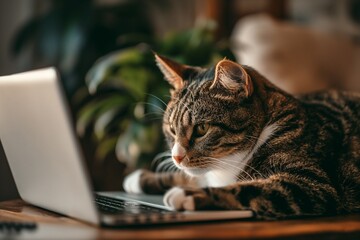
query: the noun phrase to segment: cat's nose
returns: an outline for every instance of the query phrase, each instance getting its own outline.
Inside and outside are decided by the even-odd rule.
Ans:
[[[179,165],[185,157],[186,155],[186,149],[183,147],[177,142],[176,142],[173,147],[172,150],[172,157]]]
[[[174,159],[179,165],[185,157],[186,156],[173,156]]]

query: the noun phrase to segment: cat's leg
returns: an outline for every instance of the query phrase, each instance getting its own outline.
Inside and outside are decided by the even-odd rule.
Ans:
[[[180,172],[160,173],[156,173],[146,170],[137,170],[129,175],[125,178],[123,183],[123,187],[126,192],[133,193],[163,194],[164,193],[171,188],[175,186],[188,187],[199,187],[197,179],[189,177],[184,174]]]
[[[254,180],[246,182],[239,182],[235,184],[219,188],[207,188],[187,189],[176,187],[169,190],[164,197],[164,203],[168,206],[180,210],[191,210],[212,209],[216,208],[232,210],[252,209],[259,218],[278,218],[291,216],[308,215],[316,215],[337,213],[339,210],[339,200],[336,190],[328,183],[315,181],[309,178],[296,176],[284,173],[285,174],[277,174],[265,179]]]

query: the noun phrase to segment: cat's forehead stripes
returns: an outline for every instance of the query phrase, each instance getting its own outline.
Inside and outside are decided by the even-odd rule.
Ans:
[[[188,140],[191,138],[192,132],[192,116],[191,112],[187,110],[183,110],[182,113],[183,114],[172,114],[172,118],[170,118],[171,123],[173,126],[173,127],[177,129],[176,134],[179,136]]]
[[[187,111],[184,116],[183,122],[185,126],[191,126],[193,122],[192,119],[193,121],[192,114],[188,111]]]
[[[177,124],[182,123],[182,120],[187,112],[191,113],[191,106],[193,103],[193,92],[190,90],[185,93],[185,95],[176,103],[175,104],[175,111],[174,109],[175,114],[173,115],[172,122]]]
[[[170,114],[169,119],[169,123],[172,124],[173,124],[174,120],[174,115],[175,117],[176,111],[174,107]]]
[[[199,99],[196,100],[196,98],[201,98],[200,94],[200,90],[207,86],[203,83],[196,85],[189,86],[193,88],[186,92],[186,93],[181,99],[174,103],[173,102],[173,107],[170,113],[168,120],[173,126],[175,128],[186,127],[186,134],[184,133],[189,140],[191,138],[192,130],[195,124],[202,123],[203,119],[203,113],[199,107],[199,105],[207,105],[208,107],[209,103],[203,102],[199,102]]]
[[[187,137],[185,138],[190,139],[191,135],[192,116],[191,112],[187,108],[179,110],[179,106],[176,106],[176,109],[171,113],[169,118],[169,122],[172,126],[172,127],[176,129],[175,131],[177,135],[182,135],[182,137]]]

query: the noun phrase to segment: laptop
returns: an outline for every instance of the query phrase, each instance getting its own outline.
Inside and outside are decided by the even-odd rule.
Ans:
[[[47,68],[6,76],[0,77],[0,138],[19,193],[22,199],[30,204],[97,225],[114,226],[121,226],[201,221],[249,218],[253,216],[252,211],[206,211],[178,212],[165,206],[160,195],[144,195],[128,194],[124,192],[93,192],[85,166],[83,157],[74,130],[56,69],[52,68]]]

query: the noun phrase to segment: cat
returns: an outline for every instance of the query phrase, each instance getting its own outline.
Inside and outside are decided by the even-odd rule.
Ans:
[[[255,70],[250,67],[225,59],[220,61],[213,67],[207,69],[179,64],[163,56],[155,55],[157,64],[167,80],[172,85],[171,97],[163,117],[163,131],[171,151],[171,160],[180,171],[174,172],[156,173],[145,170],[138,170],[127,176],[123,184],[125,191],[135,193],[164,193],[164,204],[177,210],[225,209],[232,210],[251,209],[259,219],[275,219],[291,217],[340,214],[360,211],[360,94],[333,91],[323,92],[295,97],[276,87]]]

